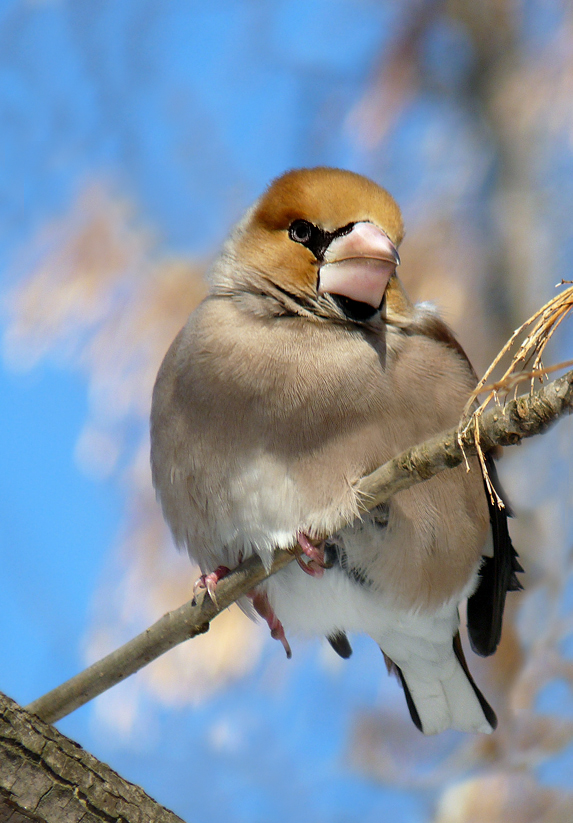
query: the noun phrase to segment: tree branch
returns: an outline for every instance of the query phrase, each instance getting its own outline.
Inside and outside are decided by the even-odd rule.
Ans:
[[[449,430],[405,451],[358,482],[357,488],[364,499],[364,510],[371,509],[380,504],[388,501],[390,497],[400,491],[425,480],[447,468],[454,468],[464,460],[464,455],[476,455],[475,428],[465,422],[457,428]],[[478,418],[479,445],[485,453],[495,446],[507,446],[519,444],[522,439],[545,432],[558,418],[573,410],[573,370],[560,378],[546,385],[536,392],[522,396],[501,407],[496,407]]]
[[[210,621],[221,611],[294,559],[294,553],[286,550],[276,550],[271,570],[266,570],[260,558],[255,555],[246,560],[217,584],[217,605],[204,593],[164,616],[144,632],[63,684],[31,703],[25,708],[50,723],[57,721],[137,671],[176,645],[208,630]],[[477,452],[474,426],[461,425],[407,450],[359,481],[357,487],[364,512],[387,501],[396,493],[425,480],[445,469],[457,466],[469,455]],[[555,420],[573,409],[573,370],[537,391],[484,413],[478,420],[479,443],[485,452],[496,445],[504,446],[518,444],[522,439],[544,432]],[[347,525],[342,520],[334,531]]]
[[[140,787],[129,782],[74,742],[0,693],[0,822],[7,823],[116,823],[185,823],[182,819],[150,798]]]

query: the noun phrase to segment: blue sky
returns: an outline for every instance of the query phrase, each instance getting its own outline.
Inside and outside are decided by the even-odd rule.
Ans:
[[[208,4],[187,0],[99,0],[31,2],[0,0],[0,270],[7,287],[18,272],[31,239],[46,223],[65,213],[87,180],[101,179],[136,203],[140,221],[152,227],[164,254],[211,255],[231,224],[273,176],[290,167],[320,164],[340,165],[377,176],[414,214],[428,191],[441,185],[446,199],[461,170],[477,158],[488,168],[488,149],[467,149],[468,114],[458,112],[446,95],[406,110],[383,155],[371,152],[352,139],[347,118],[401,24],[397,3],[368,0],[213,0]],[[123,746],[93,731],[88,706],[61,722],[58,727],[187,820],[332,822],[393,820],[402,823],[428,821],[433,795],[385,786],[364,777],[343,758],[351,718],[381,699],[402,699],[391,680],[380,686],[384,665],[366,640],[357,642],[356,663],[334,679],[319,665],[315,646],[301,648],[302,665],[284,675],[289,689],[273,691],[263,681],[277,653],[269,643],[259,668],[229,694],[221,694],[195,710],[155,710],[155,733],[136,746]],[[74,448],[88,409],[86,382],[55,359],[24,373],[0,367],[0,561],[3,569],[0,620],[0,689],[24,704],[75,673],[83,665],[82,646],[96,590],[117,534],[124,500],[118,486],[85,477],[74,460]],[[427,66],[438,68],[445,88],[460,83],[473,59],[463,35],[454,25],[435,26],[426,48]],[[210,728],[217,717],[232,717],[245,729],[246,753],[210,744]],[[538,28],[524,29],[524,45],[555,24],[546,6]],[[337,692],[352,694],[342,715]],[[428,161],[429,144],[441,146],[437,160]],[[469,209],[480,197],[477,190],[465,203]],[[372,678],[362,677],[372,655]]]

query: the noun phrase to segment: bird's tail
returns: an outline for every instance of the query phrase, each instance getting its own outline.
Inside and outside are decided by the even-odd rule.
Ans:
[[[496,715],[473,680],[464,657],[458,632],[453,639],[451,654],[437,666],[433,665],[425,666],[425,661],[418,659],[398,664],[385,655],[388,668],[396,673],[403,687],[409,711],[414,724],[426,735],[434,734],[450,729],[468,732],[491,733],[497,726]]]

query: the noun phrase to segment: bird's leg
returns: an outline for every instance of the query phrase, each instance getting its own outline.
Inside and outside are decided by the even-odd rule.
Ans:
[[[264,592],[253,590],[246,595],[251,599],[254,607],[257,612],[268,624],[272,638],[280,641],[284,648],[288,659],[292,658],[292,652],[284,631],[282,624],[274,612],[269,602],[267,594]]]
[[[315,577],[320,577],[324,574],[325,564],[324,550],[325,540],[322,541],[316,546],[312,543],[307,535],[302,532],[298,532],[297,537],[298,543],[304,553],[309,559],[309,563],[304,563],[300,555],[295,556],[300,567],[308,574]]]
[[[227,566],[220,565],[212,572],[206,575],[204,574],[198,578],[193,587],[193,601],[200,589],[206,589],[210,598],[215,606],[218,606],[215,593],[217,582],[229,574],[230,570]]]

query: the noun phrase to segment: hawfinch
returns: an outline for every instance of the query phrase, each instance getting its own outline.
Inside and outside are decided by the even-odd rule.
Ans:
[[[299,548],[304,554],[249,594],[253,605],[291,656],[286,632],[323,634],[342,658],[351,655],[347,632],[365,632],[375,640],[402,686],[413,723],[427,735],[447,729],[490,733],[496,726],[495,714],[472,679],[460,644],[458,605],[466,597],[470,643],[477,654],[491,655],[499,642],[506,591],[519,587],[515,574],[520,568],[507,530],[507,511],[490,504],[477,460],[442,473],[395,495],[389,503],[360,515],[355,482],[402,451],[457,424],[477,379],[460,345],[429,305],[411,304],[396,275],[404,224],[397,204],[385,190],[361,175],[331,168],[293,170],[274,181],[233,230],[211,270],[210,291],[173,342],[161,366],[154,389],[151,419],[151,459],[154,485],[175,541],[197,561],[212,596],[219,578],[254,551],[269,566],[274,548]],[[493,462],[488,458],[490,474],[497,484]],[[349,525],[337,532],[341,517]]]

